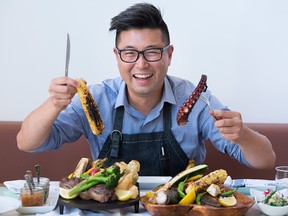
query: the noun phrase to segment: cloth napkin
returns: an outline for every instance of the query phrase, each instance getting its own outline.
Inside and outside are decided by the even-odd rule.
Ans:
[[[225,186],[230,187],[275,187],[276,185],[274,180],[256,179],[232,179],[229,175],[224,183]]]

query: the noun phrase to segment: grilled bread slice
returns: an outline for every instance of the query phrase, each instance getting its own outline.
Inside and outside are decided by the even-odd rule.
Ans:
[[[89,166],[90,164],[90,160],[91,159],[87,158],[84,157],[80,159],[77,165],[74,170],[72,178],[73,177],[81,178],[80,177],[83,172],[84,173]]]

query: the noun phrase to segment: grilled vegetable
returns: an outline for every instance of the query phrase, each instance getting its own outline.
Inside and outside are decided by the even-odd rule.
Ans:
[[[196,160],[192,159],[191,160],[190,159],[186,168],[187,169],[191,168],[195,166],[195,161]]]
[[[224,183],[227,177],[227,173],[225,170],[221,169],[217,170],[216,170],[204,176],[200,179],[190,184],[186,189],[186,194],[188,194],[190,190],[192,190],[193,187],[195,187],[195,190],[196,194],[206,191],[208,187],[212,184],[218,184],[216,185],[222,184]]]
[[[122,176],[122,174],[120,171],[120,167],[116,165],[111,165],[111,166],[107,168],[84,180],[72,188],[68,193],[68,194],[70,197],[80,193],[81,192],[97,184],[104,183],[107,187],[108,188],[115,188],[117,185],[119,180]]]
[[[196,181],[197,180],[203,177],[203,174],[199,174],[199,175],[192,176],[189,178],[188,178],[186,182]]]
[[[176,204],[178,203],[180,199],[179,195],[177,191],[173,189],[168,189],[170,190],[160,191],[158,194],[157,192],[156,201],[158,204],[166,205],[169,204]]]
[[[182,205],[187,205],[191,204],[195,201],[196,197],[195,188],[193,188],[193,189],[188,192],[190,193],[188,193],[180,200],[179,204]]]
[[[219,186],[215,184],[211,184],[207,189],[206,191],[212,196],[214,197],[218,196],[221,192],[220,187]]]
[[[184,188],[184,186],[185,182],[183,181],[179,183],[177,189],[177,191],[179,195],[181,198],[185,197],[186,194],[183,192]]]
[[[185,170],[181,172],[174,177],[161,188],[159,190],[167,189],[171,187],[173,185],[178,183],[182,181],[186,178],[204,173],[208,168],[208,166],[204,164],[203,165],[199,165]]]
[[[201,200],[203,196],[208,192],[207,191],[197,194],[196,200],[196,204],[201,205]]]
[[[99,169],[105,167],[105,164],[108,159],[106,156],[105,158],[101,159],[99,159],[99,158],[95,160],[91,163],[91,167],[94,167]]]
[[[166,191],[170,189],[173,185],[176,185],[188,178],[196,175],[203,174],[208,168],[208,166],[204,164],[203,165],[199,165],[185,170],[181,172],[174,177],[168,182],[163,186],[160,187],[153,195],[149,200],[150,203],[157,203],[157,202],[156,198],[158,193],[161,191]],[[186,194],[188,194],[187,192]]]
[[[237,187],[236,189],[227,191],[220,194],[221,197],[227,197],[233,195],[238,189]]]
[[[84,81],[80,79],[76,79],[80,84],[79,88],[78,86],[77,88],[77,92],[79,96],[80,100],[86,116],[88,120],[90,127],[93,133],[93,134],[97,135],[101,134],[104,129],[104,124],[98,107],[87,86]]]

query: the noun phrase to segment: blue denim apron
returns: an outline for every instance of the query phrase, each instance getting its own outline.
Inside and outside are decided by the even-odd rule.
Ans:
[[[140,168],[139,175],[144,176],[174,176],[185,169],[188,164],[189,159],[174,137],[170,129],[172,124],[171,119],[171,105],[165,102],[164,107],[164,120],[163,124],[164,131],[148,133],[130,134],[122,134],[122,127],[124,112],[124,107],[122,106],[117,108],[114,123],[114,129],[107,138],[102,149],[101,150],[98,158],[109,158],[106,165],[110,165],[118,161],[123,161],[128,163],[132,160],[136,160],[140,162]]]

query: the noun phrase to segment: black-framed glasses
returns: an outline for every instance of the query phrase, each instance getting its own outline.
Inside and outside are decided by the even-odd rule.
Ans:
[[[149,48],[142,51],[140,51],[132,49],[123,49],[121,50],[116,47],[116,49],[120,56],[120,59],[124,62],[128,63],[132,63],[136,62],[139,58],[139,57],[141,53],[144,57],[146,61],[151,62],[155,62],[161,60],[163,52],[167,50],[168,49],[170,45],[168,45],[162,48]]]

